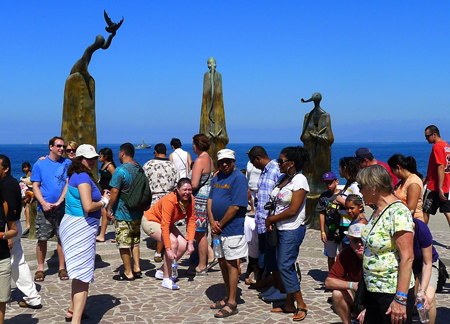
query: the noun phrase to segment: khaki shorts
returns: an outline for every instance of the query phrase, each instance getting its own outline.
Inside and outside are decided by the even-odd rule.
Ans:
[[[145,216],[142,219],[142,230],[149,236],[155,233],[161,229],[161,224],[157,222],[147,220]]]
[[[248,255],[248,245],[244,235],[238,235],[234,236],[229,236],[221,237],[222,245],[225,259],[230,261],[231,260],[235,260],[249,256]]]
[[[433,287],[436,291],[439,275],[439,270],[438,272],[439,264],[439,258],[437,261],[432,264],[432,268],[431,275],[428,287]],[[420,282],[422,279],[422,273],[421,273],[415,277],[419,279]]]
[[[132,248],[140,243],[140,233],[141,219],[137,219],[132,221],[123,221],[115,220],[115,226],[116,244],[119,249],[124,248]]]
[[[5,258],[7,259],[0,260],[0,302],[5,303],[9,302],[10,301],[11,293],[11,262],[10,258]]]

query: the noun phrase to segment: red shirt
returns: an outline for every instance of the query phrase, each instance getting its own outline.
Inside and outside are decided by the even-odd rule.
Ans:
[[[438,184],[438,165],[444,165],[445,169],[444,170],[445,174],[444,178],[443,189],[444,193],[448,193],[450,184],[450,147],[448,143],[444,141],[439,141],[433,145],[431,154],[430,154],[427,172],[427,188],[433,191],[439,191]]]
[[[385,163],[377,160],[377,164],[381,165],[386,168],[390,175],[392,179],[393,183],[393,187],[394,187],[398,184],[398,180],[396,176],[394,176],[394,175],[391,171],[390,167]]]
[[[363,275],[362,265],[362,261],[353,250],[351,247],[345,247],[338,255],[336,261],[329,272],[328,277],[337,279],[345,281],[358,282]]]

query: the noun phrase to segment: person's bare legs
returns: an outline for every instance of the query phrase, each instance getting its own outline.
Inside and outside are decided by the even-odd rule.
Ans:
[[[47,251],[47,241],[39,241],[38,239],[36,247],[37,266],[37,270],[40,271],[44,271],[44,264]]]
[[[26,218],[26,229],[29,229],[30,227],[30,203],[27,202],[25,206],[25,210],[24,211]],[[17,234],[19,235],[22,233]]]
[[[140,252],[139,245],[137,245],[132,248],[132,255],[134,262],[133,270],[134,272],[138,272],[141,271],[140,266]]]
[[[0,302],[0,324],[3,324],[4,323],[4,319],[6,310],[6,303],[4,302]]]
[[[131,253],[129,248],[120,248],[119,250],[120,254],[124,267],[124,274],[129,278],[133,278],[134,276],[131,269]]]
[[[222,274],[226,288],[227,293],[228,303],[235,305],[237,304],[236,299],[237,290],[237,286],[239,278],[238,271],[238,265],[237,260],[225,260],[225,258],[220,258],[219,262],[222,272]],[[229,312],[233,312],[231,308],[226,306],[221,309],[223,309]],[[216,314],[223,314],[220,309]]]
[[[332,295],[333,299],[333,303],[337,313],[340,317],[343,323],[344,324],[350,324],[351,322],[351,305],[353,305],[353,298],[348,291],[349,290],[334,290]]]
[[[199,262],[197,268],[196,266],[196,271],[200,271],[206,268],[207,264],[208,250],[208,243],[206,235],[206,232],[200,232],[196,231],[195,236],[195,240],[197,241],[198,245]]]
[[[434,324],[436,320],[437,313],[436,309],[435,296],[435,290],[433,287],[429,286],[428,285],[426,296],[427,294],[427,299],[430,301],[429,306],[428,315],[429,313],[429,324]]]
[[[73,312],[73,315],[68,312],[66,316],[68,317],[72,317],[72,323],[81,323],[81,319],[85,306],[87,298],[89,286],[89,283],[85,283],[77,279],[72,279],[72,292],[71,296],[72,298],[69,310],[70,311]]]
[[[61,243],[60,239],[58,238],[57,248],[59,263],[59,270],[65,269],[65,259]],[[64,277],[60,279],[65,279]]]
[[[329,271],[330,271],[335,262],[335,258],[333,257],[328,257],[328,267]]]
[[[450,226],[450,212],[444,212],[445,217],[446,216],[449,226]]]
[[[107,209],[103,208],[101,210],[101,226],[100,233],[96,238],[97,241],[104,242],[105,240],[105,236],[107,228],[108,223],[108,219],[106,215],[106,210]]]
[[[163,242],[158,241],[157,244],[156,253],[157,253],[161,254],[164,248],[164,246]]]

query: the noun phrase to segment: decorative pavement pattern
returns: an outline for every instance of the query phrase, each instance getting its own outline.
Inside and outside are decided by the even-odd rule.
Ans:
[[[141,243],[141,269],[144,277],[131,282],[117,282],[111,278],[123,270],[116,246],[108,240],[103,243],[97,243],[97,254],[95,276],[95,282],[91,284],[85,311],[91,317],[83,321],[84,324],[97,323],[194,323],[287,323],[292,322],[292,314],[278,314],[269,312],[272,304],[263,301],[257,297],[259,291],[250,289],[241,280],[238,286],[238,306],[239,314],[223,319],[213,318],[216,311],[209,308],[212,303],[223,298],[226,293],[218,264],[211,270],[208,276],[188,277],[185,272],[192,265],[186,255],[179,263],[179,291],[171,291],[161,287],[161,281],[154,279],[155,270],[162,264],[153,262],[154,249],[148,249],[152,242],[143,233]],[[49,242],[47,256],[45,281],[36,285],[42,297],[43,308],[39,310],[18,307],[23,294],[13,287],[12,300],[6,311],[6,322],[11,324],[20,323],[63,323],[69,305],[71,289],[71,281],[59,281],[57,274],[56,242]],[[302,274],[301,290],[309,311],[303,323],[340,323],[340,318],[334,313],[331,305],[326,302],[331,293],[324,291],[324,283],[327,273],[327,263],[324,255],[319,231],[309,229],[301,247],[298,259]],[[437,226],[439,230],[433,230],[436,249],[450,270],[450,250],[445,249],[445,244],[450,244],[447,223],[442,219],[442,226]],[[436,295],[438,314],[436,324],[450,323],[450,282],[448,282],[443,292]],[[36,240],[22,239],[24,252],[32,273],[36,270],[35,248]],[[107,238],[113,238],[113,226],[108,226]],[[241,264],[243,274],[248,263]],[[416,315],[413,323],[420,323]]]

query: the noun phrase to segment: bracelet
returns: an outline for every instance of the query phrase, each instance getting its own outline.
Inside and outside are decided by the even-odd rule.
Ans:
[[[171,250],[171,247],[167,247],[169,248],[165,248],[166,251]]]
[[[352,290],[353,282],[350,282],[350,284],[349,289]]]
[[[325,232],[321,232],[321,235],[325,235],[326,233]]]
[[[100,203],[101,201],[102,207],[102,208],[106,208],[109,204],[109,200],[105,197],[102,197]]]
[[[45,201],[44,199],[39,202],[41,205],[45,202]]]
[[[421,291],[425,293],[426,295],[427,291],[423,289],[419,289],[419,291]]]
[[[405,302],[400,301],[395,295],[394,300],[395,301],[401,305],[406,306],[407,306],[407,303]]]
[[[407,297],[407,294],[406,293],[402,293],[398,291],[395,293],[399,296],[403,297]]]

